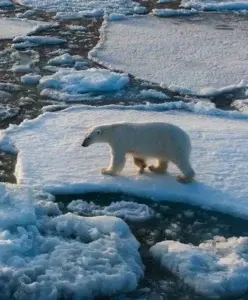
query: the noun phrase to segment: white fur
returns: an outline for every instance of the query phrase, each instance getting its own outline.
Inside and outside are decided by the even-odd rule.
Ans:
[[[112,150],[112,154],[110,166],[106,169],[102,169],[102,173],[112,175],[120,172],[124,168],[126,154],[131,154],[134,158],[138,158],[146,160],[148,158],[156,158],[158,161],[158,167],[151,166],[150,170],[158,173],[166,171],[168,161],[170,161],[177,165],[184,175],[183,179],[192,180],[195,174],[191,166],[190,161],[191,146],[190,139],[186,132],[177,126],[166,123],[115,123],[107,125],[102,125],[92,128],[87,135],[82,146],[88,146],[94,143],[108,143]]]

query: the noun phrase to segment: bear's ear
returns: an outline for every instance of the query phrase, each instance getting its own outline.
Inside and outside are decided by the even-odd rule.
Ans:
[[[101,134],[101,130],[99,129],[96,131],[97,135],[100,135]]]

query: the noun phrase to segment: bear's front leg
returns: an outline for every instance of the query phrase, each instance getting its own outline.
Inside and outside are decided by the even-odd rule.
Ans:
[[[103,168],[101,171],[102,174],[105,175],[109,175],[113,176],[117,175],[117,173],[121,172],[122,168],[123,169],[125,162],[125,153],[115,152],[117,151],[112,151],[112,154],[110,166],[107,168]]]

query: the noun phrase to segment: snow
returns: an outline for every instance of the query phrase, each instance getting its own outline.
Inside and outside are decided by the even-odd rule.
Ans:
[[[81,200],[73,200],[67,207],[70,211],[82,214],[92,215],[97,216],[99,215],[114,216],[121,218],[125,220],[136,222],[145,221],[154,217],[155,213],[149,206],[130,201],[112,202],[110,205],[103,208],[101,206],[97,205],[92,202],[89,203],[85,201]]]
[[[101,16],[105,13],[110,13],[114,12],[119,13],[132,13],[134,8],[137,7],[137,3],[133,1],[129,0],[124,1],[120,0],[91,0],[87,1],[69,0],[62,0],[64,1],[56,0],[16,0],[19,4],[24,5],[34,8],[38,8],[47,11],[58,12],[57,16],[67,19],[71,17],[76,19],[76,16],[81,17],[99,17],[99,13],[96,13],[102,11]]]
[[[181,9],[172,9],[166,8],[168,9],[153,9],[152,12],[155,16],[162,17],[171,17],[178,16],[191,15],[197,13],[197,11],[192,9],[193,10]]]
[[[103,17],[104,13],[105,12],[101,9],[94,9],[90,10],[85,10],[77,12],[58,12],[55,17],[56,19],[61,20],[69,20],[85,18],[98,18]]]
[[[161,100],[164,100],[170,98],[167,95],[162,92],[157,91],[152,89],[147,89],[149,90],[141,90],[141,92],[140,92],[143,97],[148,98],[153,98]]]
[[[182,0],[181,5],[182,7],[189,8],[193,8],[202,11],[243,11],[248,10],[248,1],[246,0],[234,0],[230,1],[216,0],[207,0],[209,1],[203,0]]]
[[[14,151],[18,150],[18,157],[15,172],[18,184],[31,186],[40,187],[51,193],[80,193],[90,191],[120,191],[148,197],[154,200],[165,200],[185,202],[191,204],[248,218],[248,204],[247,197],[248,189],[246,181],[248,175],[247,160],[248,135],[247,130],[247,115],[222,111],[222,117],[213,116],[220,111],[199,106],[195,110],[199,114],[167,109],[175,107],[170,103],[162,105],[151,105],[126,108],[119,106],[97,107],[80,106],[53,113],[46,113],[32,121],[25,120],[20,126],[13,126],[2,132],[2,139],[1,148]],[[157,175],[148,172],[139,176],[133,162],[129,159],[126,167],[120,176],[113,177],[103,176],[100,172],[101,168],[108,166],[110,158],[107,144],[98,144],[88,148],[81,147],[82,140],[90,127],[97,124],[126,121],[147,122],[155,120],[177,124],[186,130],[191,137],[193,146],[192,163],[197,175],[197,181],[191,184],[185,185],[179,183],[174,179],[179,173],[175,166],[170,165],[169,175]],[[32,140],[32,147],[29,146]]]
[[[212,240],[206,241],[197,246],[191,245],[169,240],[158,243],[150,249],[152,255],[163,267],[168,269],[176,275],[187,284],[196,290],[196,292],[213,299],[218,299],[221,297],[232,297],[241,295],[248,290],[248,237],[234,237],[227,239],[217,236]]]
[[[151,81],[173,90],[183,89],[187,94],[212,95],[231,88],[235,89],[241,86],[247,86],[248,78],[247,57],[246,46],[248,42],[246,31],[247,23],[233,15],[229,15],[228,26],[233,30],[224,30],[218,29],[222,16],[212,15],[172,19],[162,18],[156,18],[152,16],[141,16],[115,22],[105,21],[101,29],[101,39],[97,46],[88,54],[90,58],[108,67],[126,72],[143,79]]]
[[[75,62],[74,58],[70,55],[67,53],[62,55],[61,55],[53,58],[48,61],[48,64],[52,65],[56,65],[57,66],[62,65],[73,66]]]
[[[33,71],[33,67],[31,63],[19,64],[21,63],[16,63],[12,66],[11,70],[12,72],[21,73],[31,73]]]
[[[67,25],[68,26],[66,27],[72,31],[87,32],[90,30],[88,28],[84,26],[74,25]]]
[[[241,112],[246,113],[248,113],[248,99],[244,99],[240,100],[236,100],[232,102],[231,107],[235,108],[236,109]]]
[[[44,36],[19,36],[13,39],[13,41],[14,43],[12,47],[19,50],[27,48],[40,46],[49,45],[58,45],[66,43],[66,41],[67,40],[56,37]]]
[[[31,33],[36,26],[40,25],[45,23],[45,22],[26,20],[21,20],[17,18],[1,18],[0,21],[0,40],[3,39],[11,39],[19,35],[24,35]],[[1,1],[0,3],[0,8],[1,6]]]
[[[86,217],[80,217],[70,213],[63,216],[52,196],[43,192],[1,183],[0,224],[1,231],[0,238],[0,274],[1,282],[0,295],[1,299],[32,299],[43,300],[48,299],[55,300],[63,298],[78,299],[93,299],[99,296],[110,296],[116,293],[129,291],[136,288],[137,282],[143,275],[143,267],[138,250],[139,244],[135,239],[126,223],[119,218],[103,216],[90,218]]]
[[[103,69],[89,68],[91,69],[77,71],[73,69],[65,69],[57,71],[55,74],[48,76],[44,76],[40,81],[40,89],[52,89],[57,90],[58,94],[61,94],[60,100],[66,95],[70,98],[70,96],[77,96],[84,93],[95,92],[106,92],[115,91],[119,90],[123,88],[129,83],[129,79],[127,74],[121,74],[108,71],[110,70]],[[61,59],[58,60],[61,61]]]
[[[41,75],[35,74],[27,74],[21,77],[21,81],[25,84],[30,85],[35,85],[39,84],[40,78],[41,80]]]

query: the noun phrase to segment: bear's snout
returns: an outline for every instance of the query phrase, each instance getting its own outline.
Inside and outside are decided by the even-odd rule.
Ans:
[[[89,145],[89,138],[88,137],[83,140],[85,141],[83,141],[81,146],[84,147],[88,147]]]

